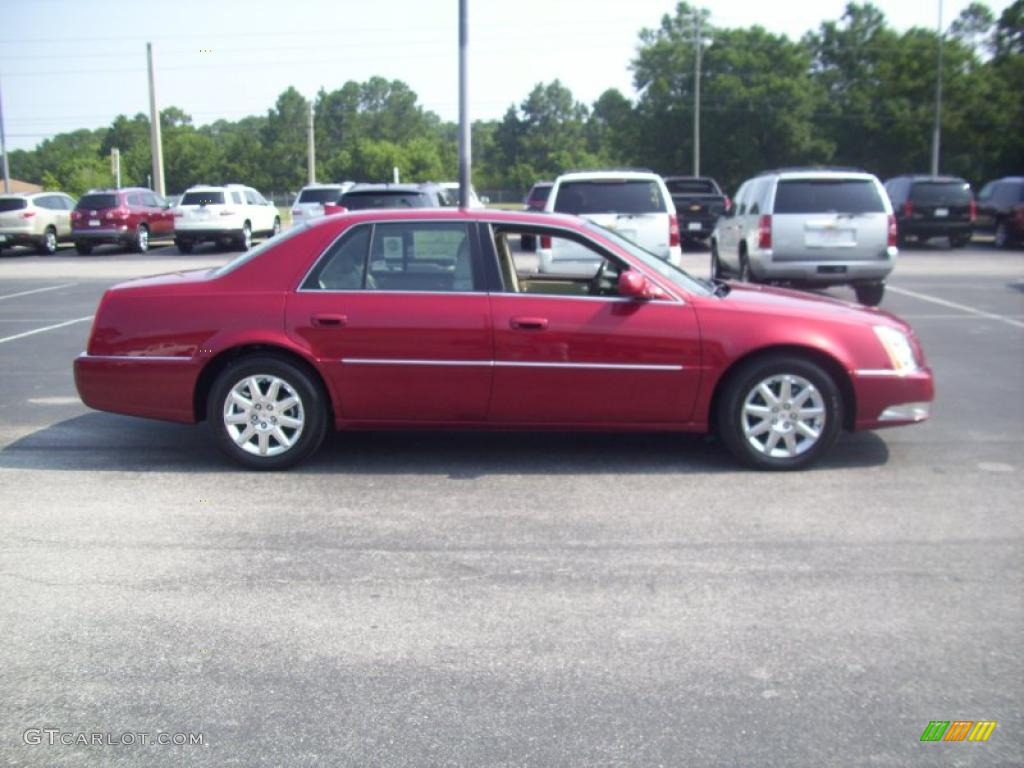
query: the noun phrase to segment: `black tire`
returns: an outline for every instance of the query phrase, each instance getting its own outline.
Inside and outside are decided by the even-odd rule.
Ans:
[[[854,286],[854,290],[859,303],[865,306],[874,307],[878,306],[884,297],[885,283],[874,283]]]
[[[710,248],[710,276],[712,281],[724,278],[728,276],[721,263],[718,250],[717,241],[711,241]]]
[[[37,252],[42,255],[52,255],[56,253],[58,249],[58,240],[56,231],[53,226],[48,226],[45,231],[43,237],[38,241],[37,248]]]
[[[236,244],[239,249],[243,251],[248,251],[252,246],[252,230],[250,222],[246,221],[243,226],[241,233],[237,239]]]
[[[271,238],[277,235],[281,232],[281,221],[279,217],[275,217],[272,229],[270,234]]]
[[[258,470],[279,470],[293,466],[309,456],[320,446],[327,432],[327,411],[324,392],[318,382],[301,368],[281,358],[269,355],[253,355],[234,361],[220,373],[211,389],[207,404],[207,419],[217,444],[231,459],[245,467]],[[251,385],[245,383],[248,378],[255,378],[263,400],[255,402],[252,409],[245,411],[238,405],[232,405],[235,417],[242,416],[250,420],[231,426],[226,423],[225,416],[232,390],[243,385],[253,401]],[[289,396],[288,389],[298,399],[298,406],[271,416],[273,402],[267,400],[271,377],[283,382],[276,402],[281,403]],[[281,434],[296,441],[290,446],[285,446],[273,435],[271,423],[278,415],[303,421],[300,431],[281,426]],[[253,425],[253,435],[245,440],[248,450],[238,444],[229,429],[241,429],[234,435],[243,440],[253,418],[263,419]],[[285,449],[274,455],[261,455],[255,452],[261,448],[260,430],[267,434],[267,451]]]
[[[1004,249],[1009,247],[1010,241],[1008,229],[1005,221],[999,221],[996,226],[994,238],[994,244],[996,248]]]
[[[192,241],[175,238],[174,243],[181,254],[189,254],[193,251],[194,245]]]
[[[717,424],[720,436],[732,454],[747,467],[764,470],[794,470],[803,468],[817,461],[835,442],[841,430],[843,418],[842,400],[838,387],[829,374],[815,363],[798,356],[782,355],[755,359],[741,366],[726,381],[718,401]],[[800,414],[796,402],[802,396],[813,404],[805,409],[821,408],[821,420],[810,423],[806,420],[814,417],[803,417],[803,425],[818,434],[813,440],[796,422],[787,420],[792,412]],[[788,401],[778,400],[779,411],[772,413],[770,401],[760,393],[762,383],[775,395],[783,395],[782,382],[789,378],[792,395]],[[747,435],[746,430],[754,418],[764,418],[752,426],[755,433],[764,422],[768,432],[763,442],[760,434]],[[792,435],[792,455],[770,455],[775,451],[790,452],[788,435]],[[767,409],[763,417],[747,413],[748,406],[752,409]],[[808,384],[815,391],[807,392],[800,382]],[[776,382],[780,383],[777,391],[770,382]],[[784,405],[791,410],[782,410]]]
[[[83,255],[88,255],[92,252],[94,247],[93,243],[88,242],[84,241],[75,241],[75,247],[78,254]]]
[[[149,232],[148,227],[144,224],[140,224],[137,228],[131,243],[131,250],[136,253],[144,253],[148,251],[149,247]]]
[[[740,253],[740,270],[739,279],[741,282],[752,283],[757,283],[758,281],[751,269],[746,253]]]
[[[967,234],[965,235],[957,235],[949,237],[951,248],[965,248],[971,241],[971,235]]]

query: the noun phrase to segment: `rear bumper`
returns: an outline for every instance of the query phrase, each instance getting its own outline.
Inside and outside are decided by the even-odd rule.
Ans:
[[[242,238],[242,228],[205,227],[201,226],[176,226],[174,232],[174,238],[195,242],[200,241],[218,241],[228,239],[235,239]]]
[[[73,229],[72,234],[72,240],[96,243],[116,243],[128,241],[132,238],[132,233],[125,227],[116,227],[118,228],[94,229]]]
[[[200,367],[192,357],[93,356],[83,352],[74,362],[74,377],[77,390],[82,401],[88,406],[97,410],[184,423],[194,423],[193,395]]]
[[[868,370],[853,371],[851,376],[857,405],[854,429],[862,430],[918,423],[927,419],[930,414],[930,404],[934,398],[934,382],[931,369],[925,368],[910,374],[901,375],[889,370],[872,371]]]
[[[924,221],[902,220],[897,223],[899,234],[920,237],[935,237],[963,235],[972,235],[974,228],[973,222],[968,221],[950,221],[934,220]]]
[[[717,223],[718,217],[708,218],[687,218],[681,214],[677,214],[678,224],[680,232],[680,236],[685,239],[690,238],[696,238],[705,239],[710,237]]]
[[[774,260],[772,251],[754,251],[749,257],[750,268],[755,278],[761,280],[790,282],[825,286],[877,282],[883,281],[893,270],[898,250],[893,247],[888,247],[883,258],[867,260],[822,260],[816,259],[798,260]]]

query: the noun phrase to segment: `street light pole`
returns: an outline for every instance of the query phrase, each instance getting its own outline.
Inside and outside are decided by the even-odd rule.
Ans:
[[[943,27],[943,9],[942,0],[938,0],[938,17],[937,40],[938,44],[937,65],[935,109],[933,132],[931,163],[931,175],[938,175],[939,167],[941,132],[942,79],[943,75],[943,44],[944,40]]]
[[[459,0],[459,140],[458,144],[459,158],[459,207],[465,209],[469,207],[471,176],[471,135],[468,112],[468,74],[467,59],[468,37],[468,0]]]
[[[3,116],[2,95],[2,88],[0,88],[0,153],[2,153],[2,165],[4,192],[5,194],[10,192],[10,178],[8,156],[6,148],[6,142]]]
[[[693,176],[700,176],[700,112],[702,47],[701,30],[701,15],[700,10],[696,9],[694,15],[695,24],[694,35],[696,47],[694,82],[693,140]]]
[[[160,117],[157,104],[155,89],[153,56],[151,43],[147,43],[148,78],[149,82],[150,119],[152,162],[152,178],[154,191],[162,198],[165,194]]]

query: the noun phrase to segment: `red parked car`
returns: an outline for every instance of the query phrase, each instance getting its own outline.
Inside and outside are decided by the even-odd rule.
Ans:
[[[76,384],[83,401],[95,409],[188,423],[208,421],[217,444],[248,468],[277,469],[292,465],[317,450],[328,429],[443,428],[653,430],[718,433],[737,458],[756,468],[793,469],[808,465],[830,448],[842,429],[860,430],[918,422],[928,417],[934,381],[911,327],[889,313],[823,297],[755,285],[697,280],[601,226],[570,216],[485,210],[422,209],[352,211],[295,227],[222,267],[135,280],[107,290],[96,313],[87,350],[74,362]],[[601,256],[601,265],[590,278],[517,273],[509,243],[523,234],[570,241]]]
[[[122,188],[120,189],[92,190],[81,197],[71,215],[72,223],[72,235],[78,254],[87,255],[99,244],[118,244],[139,253],[147,252],[151,238],[172,237],[174,230],[174,219],[170,204],[151,190],[144,188]]]

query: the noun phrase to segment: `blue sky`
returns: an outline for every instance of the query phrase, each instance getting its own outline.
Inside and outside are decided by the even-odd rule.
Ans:
[[[323,86],[331,91],[350,79],[362,81],[374,75],[406,81],[418,94],[423,105],[446,119],[457,119],[457,0],[162,0],[5,0],[0,31],[0,76],[8,148],[31,148],[50,135],[67,130],[107,126],[116,115],[147,112],[145,42],[155,44],[158,102],[183,108],[199,124],[265,113],[280,92],[292,84],[310,98]],[[472,118],[499,118],[510,104],[520,102],[537,82],[559,79],[587,104],[612,86],[633,97],[630,64],[641,27],[653,27],[676,6],[669,0],[516,0],[470,0],[470,109]],[[811,3],[788,0],[722,0],[710,4],[713,23],[727,27],[757,24],[794,38],[842,14],[845,0],[821,0]],[[894,27],[936,26],[939,0],[876,0]],[[943,0],[947,24],[970,0]],[[1010,0],[995,0],[989,4],[997,16]]]

